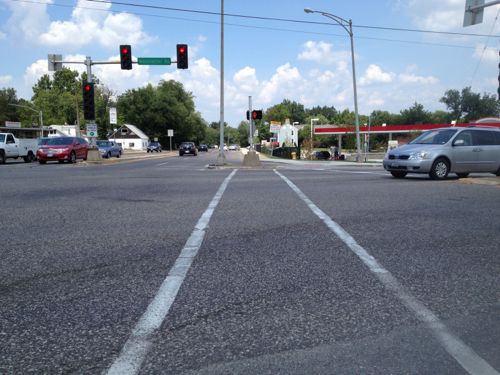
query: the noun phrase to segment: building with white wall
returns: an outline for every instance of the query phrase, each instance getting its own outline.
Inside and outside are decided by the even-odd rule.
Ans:
[[[121,145],[124,150],[129,150],[146,151],[149,141],[149,137],[137,127],[133,125],[129,124],[125,124],[119,128],[108,136],[108,140],[113,141]]]

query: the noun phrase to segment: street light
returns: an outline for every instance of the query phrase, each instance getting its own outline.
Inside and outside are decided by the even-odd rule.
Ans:
[[[317,118],[311,118],[311,125],[310,134],[311,132],[310,141],[310,158],[312,161],[312,154],[313,136],[313,122],[316,122],[320,120]]]
[[[29,106],[17,104],[10,103],[7,105],[14,106],[28,109],[34,112],[39,114],[40,132],[40,137],[43,137],[43,115],[42,111]]]
[[[356,138],[356,161],[360,163],[361,159],[359,125],[358,107],[357,100],[357,93],[356,80],[355,67],[354,46],[353,42],[352,21],[351,19],[347,21],[347,20],[333,14],[321,11],[316,11],[309,8],[305,8],[303,12],[310,13],[318,13],[330,19],[331,19],[344,28],[350,37],[351,49],[352,64],[353,86],[354,98],[355,116]]]

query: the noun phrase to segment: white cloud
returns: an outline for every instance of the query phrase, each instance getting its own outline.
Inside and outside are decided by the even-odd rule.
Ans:
[[[500,7],[498,5],[485,8],[482,23],[474,26],[470,26],[467,30],[463,28],[463,23],[465,7],[465,0],[412,0],[405,3],[408,14],[410,14],[414,24],[419,28],[428,30],[445,31],[453,31],[477,33],[490,33],[491,29],[491,25],[495,23],[494,19]],[[500,24],[496,24],[494,31],[496,34],[500,29]]]
[[[7,38],[7,34],[4,34],[6,33],[0,31],[0,40],[6,40]]]
[[[332,51],[332,44],[327,43],[322,41],[318,42],[313,41],[309,41],[303,44],[303,50],[298,56],[299,60],[313,61],[319,63],[325,64],[326,63],[332,63],[334,60],[334,55]]]
[[[473,55],[473,57],[477,59],[481,59],[484,61],[491,62],[495,63],[499,61],[499,56],[498,51],[497,49],[489,48],[485,48],[484,44],[478,44],[475,49]]]
[[[369,107],[376,108],[381,108],[385,103],[385,99],[387,96],[386,94],[382,94],[378,92],[372,92],[367,99],[367,103]]]
[[[250,95],[255,92],[259,85],[259,83],[256,76],[256,72],[255,68],[247,66],[235,73],[233,77],[233,83],[238,86],[242,94]]]
[[[388,73],[383,71],[379,66],[374,64],[370,64],[366,70],[364,74],[360,79],[360,85],[368,85],[374,83],[389,83],[393,81],[394,75],[393,73]]]
[[[5,85],[11,83],[13,79],[13,77],[9,75],[3,75],[5,76],[0,76],[0,85]]]
[[[25,85],[30,87],[34,85],[43,75],[48,73],[48,61],[41,59],[35,62],[28,67],[25,72],[24,77]]]
[[[272,103],[273,99],[278,95],[285,98],[291,94],[302,82],[302,78],[297,67],[292,67],[288,62],[278,68],[269,81],[263,81],[262,88],[258,96],[258,100],[263,104],[267,104]]]
[[[434,84],[438,82],[437,78],[430,76],[425,77],[423,76],[419,76],[415,74],[411,73],[400,73],[398,77],[400,81],[401,82],[407,84],[411,84],[415,83],[427,85],[432,84]]]
[[[93,74],[98,78],[100,83],[108,87],[115,93],[119,95],[126,91],[126,90],[144,86],[149,83],[153,83],[150,77],[150,66],[134,64],[132,70],[121,70],[120,64],[111,64],[109,65],[105,64],[103,65],[93,65]],[[108,61],[119,61],[119,55],[108,57]],[[135,55],[132,60],[136,60]]]
[[[132,44],[147,43],[153,39],[143,31],[142,20],[137,16],[123,12],[119,13],[110,13],[111,3],[92,3],[92,10],[84,0],[79,0],[71,15],[71,20],[55,20],[50,23],[45,7],[35,6],[26,7],[21,4],[13,7],[13,14],[10,21],[10,25],[21,24],[18,28],[23,34],[26,39],[37,40],[44,45],[49,46],[67,47],[73,50],[85,45],[94,44],[110,48],[116,47],[120,44]]]
[[[26,2],[7,2],[7,5],[10,7],[12,14],[7,23],[7,28],[13,36],[19,36],[25,39],[25,41],[32,43],[38,40],[39,36],[46,28],[50,21],[47,12],[47,5],[54,2],[51,0],[41,0],[36,5]]]

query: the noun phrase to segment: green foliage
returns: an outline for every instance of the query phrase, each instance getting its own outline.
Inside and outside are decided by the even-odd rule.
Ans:
[[[0,126],[4,126],[5,121],[20,121],[19,108],[8,104],[19,104],[19,103],[15,89],[11,88],[5,88],[0,90]]]
[[[466,87],[460,92],[457,90],[447,90],[444,95],[440,100],[443,104],[444,103],[451,112],[452,118],[459,121],[469,122],[484,117],[498,117],[500,114],[500,104],[495,95],[483,94],[475,93],[471,91],[471,87]]]
[[[43,75],[33,87],[34,94],[32,98],[33,105],[43,111],[44,125],[56,124],[74,124],[83,122],[83,117],[78,118],[80,115],[80,109],[82,104],[81,92],[82,82],[79,78],[78,72],[65,68],[60,71],[55,72],[52,78],[48,75]]]
[[[199,143],[205,139],[207,129],[207,125],[198,112],[196,112],[192,94],[185,91],[181,83],[171,80],[169,81],[161,81],[157,87],[150,84],[142,88],[129,90],[118,98],[118,111],[126,122],[137,126],[152,138],[157,137],[161,142],[168,143],[167,133],[168,128],[174,130],[173,142],[177,144],[183,141],[192,141]]]
[[[241,147],[245,147],[249,145],[249,122],[245,121],[241,121],[237,129],[238,130],[239,138],[239,143]]]
[[[404,124],[425,124],[430,123],[431,117],[430,112],[424,110],[424,106],[421,104],[415,102],[413,106],[407,109],[401,111],[401,122]]]
[[[334,123],[336,117],[338,113],[338,111],[333,106],[329,107],[325,106],[321,107],[320,106],[316,106],[310,109],[306,109],[306,116],[310,118],[316,118],[320,116],[320,115],[327,119],[327,123]]]
[[[305,110],[303,105],[294,101],[291,101],[285,98],[281,103],[268,108],[263,117],[265,121],[269,122],[274,121],[278,121],[284,123],[286,119],[289,119],[291,123],[295,122],[304,123],[306,116]]]

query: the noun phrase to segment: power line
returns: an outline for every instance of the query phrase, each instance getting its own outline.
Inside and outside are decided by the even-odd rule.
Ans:
[[[426,42],[411,40],[397,39],[381,38],[364,36],[357,34],[356,39],[376,40],[381,41],[397,43],[402,43],[454,48],[471,49],[475,49],[475,46],[466,46],[454,44],[450,44]],[[255,29],[288,32],[305,34],[333,36],[345,38],[345,34],[337,34],[322,32],[311,31],[261,26],[237,24],[238,23],[226,23],[227,26]],[[219,22],[188,18],[168,16],[163,15],[137,12],[127,12],[130,14],[141,16],[159,18],[170,19],[191,22],[214,24],[219,24]],[[47,3],[34,0],[11,0],[9,1],[43,5],[47,5],[55,7],[84,9],[98,11],[107,12],[110,10],[91,7],[68,5],[53,3],[47,4]],[[334,24],[315,22],[301,21],[299,22],[307,23],[322,24],[330,26]],[[192,11],[219,15],[221,13],[199,11]],[[156,6],[135,5],[138,7],[154,7]],[[357,27],[378,28],[374,26],[359,26]],[[395,28],[384,28],[393,31],[400,30]],[[482,36],[479,34],[461,34],[465,35]],[[178,9],[176,8],[158,7],[162,9]],[[102,2],[104,1],[86,0],[93,2]],[[487,49],[496,49],[492,47],[484,47]],[[189,10],[183,10],[187,12],[192,12]],[[112,2],[112,4],[117,4],[116,2]]]
[[[193,13],[211,15],[220,16],[220,12],[216,12],[196,10],[150,5],[131,3],[107,0],[84,0],[89,2],[102,3],[126,6],[134,7],[147,8],[159,10],[167,10],[181,12]],[[450,32],[431,30],[388,27],[363,25],[357,25],[353,24],[353,28],[361,28],[381,30],[426,33],[448,35],[465,36],[486,37],[490,37],[492,35],[468,33]],[[272,17],[254,16],[238,14],[224,13],[224,16],[258,20],[274,21],[296,23],[307,24],[328,25],[330,26],[334,24],[327,22],[307,21]],[[500,37],[499,35],[494,37]]]
[[[486,52],[488,42],[490,38],[490,37],[489,35],[482,51],[480,58],[477,63],[474,71],[471,78],[470,85],[471,87],[472,85],[480,65],[484,56],[485,50]],[[498,20],[498,17],[500,13],[500,8],[497,12],[495,19],[490,30],[490,35],[493,31],[493,29],[495,26]]]

